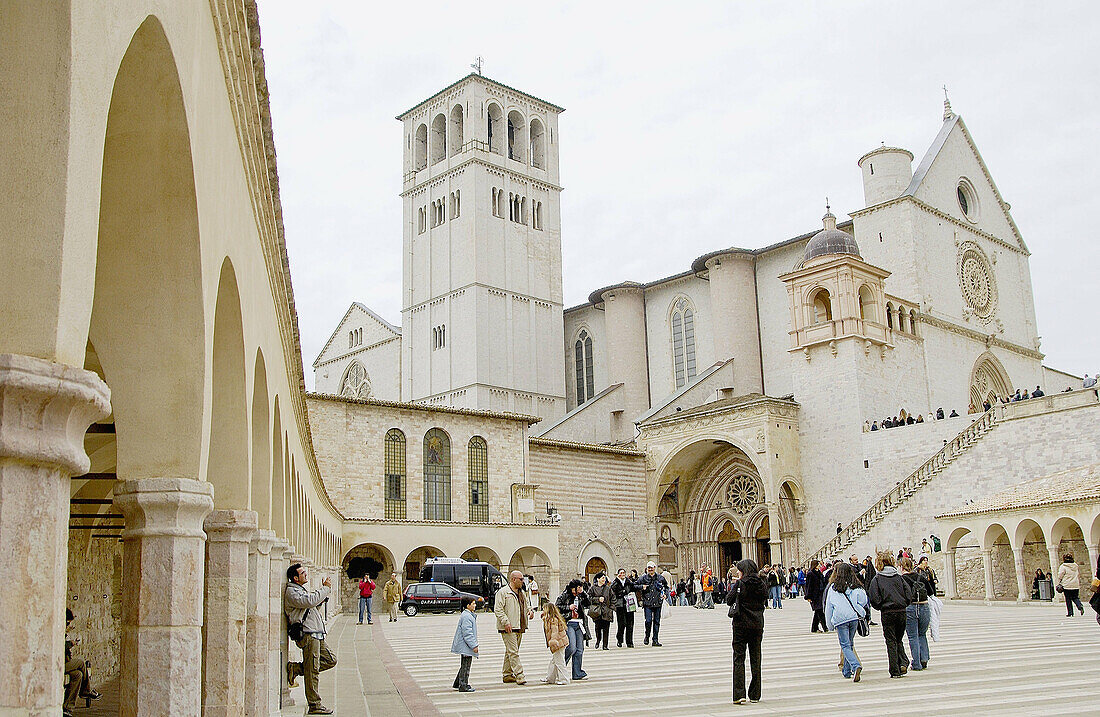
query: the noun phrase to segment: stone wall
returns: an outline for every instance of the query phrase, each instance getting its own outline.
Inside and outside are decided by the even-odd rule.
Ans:
[[[115,538],[92,538],[93,531],[69,531],[67,606],[76,616],[70,631],[80,638],[82,643],[74,648],[73,656],[91,661],[95,685],[118,676],[119,668],[121,601],[121,543]]]
[[[578,562],[582,549],[592,541],[600,541],[610,547],[614,564],[607,566],[614,571],[618,567],[643,569],[647,560],[646,486],[644,457],[635,452],[577,445],[550,444],[531,440],[529,482],[540,486],[535,492],[536,512],[549,501],[563,518],[559,527],[559,551],[561,584],[578,575],[583,568]]]

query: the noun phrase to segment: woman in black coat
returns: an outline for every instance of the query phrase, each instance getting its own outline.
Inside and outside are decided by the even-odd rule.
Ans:
[[[806,579],[806,599],[810,604],[814,612],[811,632],[817,633],[819,623],[822,631],[828,632],[824,612],[824,605],[825,591],[827,586],[825,578],[819,569],[820,561],[815,559],[811,563]]]
[[[745,559],[738,562],[735,568],[735,580],[730,587],[726,600],[734,613],[731,617],[733,637],[733,703],[744,705],[746,701],[759,702],[761,695],[761,645],[764,628],[764,613],[767,596],[767,587],[754,561]],[[746,649],[748,654],[752,675],[746,698],[745,669]]]

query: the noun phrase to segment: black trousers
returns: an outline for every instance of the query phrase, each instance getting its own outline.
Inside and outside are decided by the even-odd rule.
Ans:
[[[745,666],[747,649],[752,676],[751,681],[748,686],[747,695],[750,700],[759,700],[761,696],[761,645],[763,634],[763,630],[755,631],[734,628],[732,644],[733,648],[733,700],[738,700],[746,697],[746,683]]]
[[[625,607],[616,608],[616,617],[618,625],[617,632],[617,644],[621,647],[624,643],[624,635],[627,646],[633,646],[633,630],[635,613],[627,610]]]
[[[819,624],[822,631],[828,631],[825,615],[823,609],[813,610],[813,621],[811,629],[813,631],[817,631]]]
[[[456,688],[469,685],[469,675],[473,657],[468,655],[461,655],[460,667],[452,687]]]
[[[906,638],[906,611],[882,611],[881,616],[881,621],[888,658],[890,676],[901,675],[908,667],[909,659],[905,651],[903,642]]]
[[[605,648],[608,644],[610,627],[610,621],[593,618],[595,627],[595,637],[596,647],[598,647],[602,644]]]
[[[1073,605],[1075,604],[1082,614],[1084,614],[1084,608],[1079,598],[1080,590],[1078,589],[1064,589],[1063,593],[1068,613],[1067,616],[1072,618],[1073,614]]]

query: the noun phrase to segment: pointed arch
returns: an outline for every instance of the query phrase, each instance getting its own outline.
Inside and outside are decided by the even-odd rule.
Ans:
[[[219,509],[247,510],[250,497],[248,489],[249,464],[248,459],[248,428],[243,327],[239,289],[232,263],[228,257],[223,260],[215,309],[211,387],[211,413],[207,479],[213,484],[215,507]]]
[[[582,327],[574,342],[574,365],[576,398],[578,406],[594,396],[594,343],[587,327]]]
[[[370,397],[372,390],[369,376],[366,370],[358,360],[351,360],[340,381],[340,395],[351,398],[365,399]]]
[[[970,401],[976,408],[984,406],[986,402],[994,405],[998,397],[1007,397],[1011,392],[1011,381],[1004,367],[993,353],[986,351],[977,358],[971,372],[969,386],[969,393]]]
[[[674,384],[677,389],[693,381],[697,372],[697,365],[695,339],[695,307],[688,297],[681,295],[673,299],[669,308],[669,320],[671,328],[670,345],[671,346]]]

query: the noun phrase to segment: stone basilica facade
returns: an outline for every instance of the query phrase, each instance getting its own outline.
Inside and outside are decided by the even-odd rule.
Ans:
[[[514,495],[521,489],[543,511],[560,515],[557,569],[564,575],[655,559],[675,573],[706,564],[721,570],[743,556],[792,564],[839,550],[835,528],[875,511],[874,527],[844,530],[844,548],[860,540],[914,543],[936,531],[935,514],[973,496],[966,490],[908,519],[901,534],[887,534],[890,492],[970,425],[986,404],[1023,386],[1057,390],[1078,379],[1042,366],[1026,244],[965,123],[946,102],[941,126],[921,160],[905,149],[879,146],[858,159],[866,202],[841,223],[827,207],[822,227],[793,238],[762,237],[763,248],[722,247],[684,264],[683,272],[650,281],[624,281],[593,291],[583,305],[562,306],[558,106],[473,73],[398,116],[404,128],[402,325],[392,325],[361,304],[353,304],[314,363],[317,394],[311,397],[312,411],[355,402],[371,413],[375,431],[353,445],[340,430],[331,468],[373,443],[380,451],[394,411],[485,413],[484,423],[521,415],[529,435],[525,447],[489,442],[502,462],[527,450],[521,468],[497,479],[506,519],[490,503],[488,522],[515,520]],[[597,491],[583,507],[630,521],[593,531],[581,527],[581,506],[563,507],[564,497],[609,476],[631,496]],[[582,468],[583,460],[565,460],[553,471],[532,458],[549,444],[576,457],[614,448],[639,460]],[[384,486],[383,470],[369,469],[347,482],[349,493],[368,489],[376,500],[362,510],[384,523],[381,505],[398,494],[397,484]],[[930,418],[937,408],[959,416],[887,432],[865,432],[868,422],[907,411]],[[431,511],[406,493],[407,514]],[[986,486],[995,489],[1016,479],[1003,477]]]

